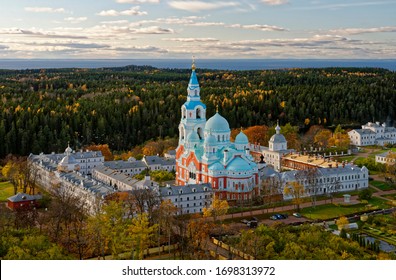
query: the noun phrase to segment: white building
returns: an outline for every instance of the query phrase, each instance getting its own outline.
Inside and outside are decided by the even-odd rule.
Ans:
[[[144,156],[142,160],[151,171],[161,170],[165,170],[166,171],[171,172],[176,170],[176,160],[173,158],[165,158],[157,156]]]
[[[94,213],[96,207],[100,205],[105,197],[110,194],[114,193],[114,188],[102,182],[88,177],[86,174],[84,175],[78,171],[78,163],[71,157],[65,159],[66,155],[59,162],[59,158],[53,154],[49,155],[39,154],[41,155],[35,155],[31,154],[28,159],[37,170],[37,177],[36,181],[38,185],[50,193],[59,192],[65,192],[76,197],[80,198],[80,202],[85,203],[86,208],[90,213]],[[70,153],[69,149],[66,153]]]
[[[386,152],[381,154],[379,154],[375,156],[375,160],[377,163],[388,164],[394,164],[396,161],[396,157],[395,152],[389,151]],[[390,155],[391,152],[393,155],[392,157],[388,156]]]
[[[211,203],[213,195],[213,191],[211,186],[208,182],[203,184],[196,184],[180,186],[172,186],[168,185],[164,187],[159,188],[160,194],[162,200],[170,200],[175,206],[179,210],[179,214],[185,214],[202,213],[203,208],[207,208]]]
[[[341,165],[334,168],[316,168],[317,172],[310,178],[306,178],[310,176],[304,176],[304,170],[295,170],[278,173],[276,171],[268,176],[279,181],[282,187],[283,199],[288,200],[294,198],[290,195],[285,194],[285,188],[288,188],[292,182],[297,182],[305,187],[305,192],[304,196],[308,197],[316,193],[316,195],[324,195],[339,192],[347,192],[364,189],[368,187],[368,179],[369,177],[367,168],[363,166],[362,168],[352,165]],[[315,191],[313,188],[314,185]]]
[[[378,145],[383,146],[386,144],[396,144],[396,127],[387,127],[385,123],[381,124],[378,122],[375,123],[369,122],[363,126],[362,124],[362,129],[355,129],[348,132],[352,145],[359,146]]]
[[[92,178],[105,183],[106,184],[114,188],[114,190],[119,191],[129,191],[135,189],[134,185],[139,181],[129,176],[116,170],[109,168],[103,165],[102,166],[98,166],[92,170]]]
[[[249,148],[252,155],[257,159],[262,155],[264,160],[266,164],[273,167],[276,171],[280,171],[281,169],[282,157],[287,154],[293,153],[295,149],[287,149],[287,141],[284,136],[284,135],[280,133],[281,128],[278,123],[275,129],[276,133],[270,138],[268,147],[250,144]]]
[[[130,160],[130,159],[127,161],[120,160],[116,161],[106,161],[102,164],[107,168],[115,170],[128,176],[134,177],[132,176],[139,174],[147,168],[147,165],[142,161]]]

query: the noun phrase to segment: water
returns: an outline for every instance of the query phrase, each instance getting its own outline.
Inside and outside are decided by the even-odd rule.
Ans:
[[[196,66],[199,68],[226,70],[259,70],[293,68],[313,68],[336,67],[371,67],[389,69],[387,70],[396,71],[396,59],[381,59],[375,60],[353,59],[341,59],[337,60],[331,59],[200,59],[196,61]],[[0,69],[13,69],[17,70],[28,69],[59,68],[91,68],[114,67],[120,67],[130,65],[149,65],[157,68],[186,69],[191,68],[191,59],[88,59],[84,60],[70,59],[0,59]]]
[[[396,250],[395,246],[392,245],[382,240],[378,240],[379,242],[379,248],[381,251],[388,252],[395,252]],[[371,243],[374,243],[377,239],[373,237],[369,236],[364,236],[365,239]]]

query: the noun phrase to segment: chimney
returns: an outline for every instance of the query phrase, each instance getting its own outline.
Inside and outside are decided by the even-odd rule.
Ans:
[[[229,152],[226,148],[224,151],[224,164],[226,164],[228,162],[229,158]]]

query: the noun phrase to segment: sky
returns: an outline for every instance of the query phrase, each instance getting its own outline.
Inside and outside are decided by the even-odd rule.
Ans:
[[[190,58],[194,56],[199,59],[221,58],[225,59],[238,58],[310,59],[396,59],[396,0],[336,0],[332,1],[316,0],[250,0],[213,1],[203,0],[194,1],[174,0],[5,0],[0,0],[0,59],[8,58],[85,59],[153,59]]]

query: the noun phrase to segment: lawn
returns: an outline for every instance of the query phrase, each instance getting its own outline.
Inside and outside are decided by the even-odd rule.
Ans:
[[[8,197],[14,195],[14,189],[12,184],[8,182],[0,182],[0,201],[6,201]]]
[[[347,161],[349,162],[355,159],[357,156],[353,155],[351,156],[344,156],[338,157],[336,158],[338,162]]]
[[[334,205],[336,204],[319,205],[314,208],[312,207],[301,209],[301,214],[307,218],[317,220],[315,219],[322,220],[333,219],[338,217],[350,215],[356,213],[363,212],[371,210],[389,208],[390,206],[387,201],[376,197],[372,197],[368,202],[368,204],[361,203],[352,205]]]
[[[386,182],[379,181],[373,180],[375,181],[371,181],[370,184],[375,187],[383,191],[386,191],[395,189],[394,186]]]

